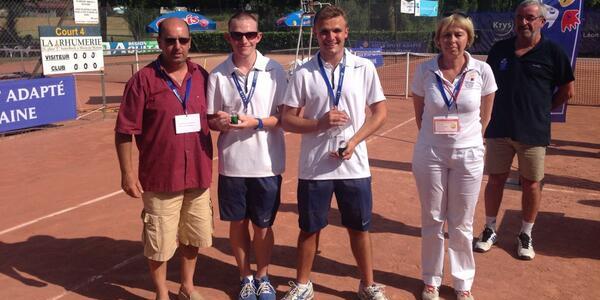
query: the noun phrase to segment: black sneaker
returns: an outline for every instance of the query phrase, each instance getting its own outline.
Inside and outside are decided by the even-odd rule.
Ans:
[[[498,237],[496,233],[490,228],[486,226],[474,246],[474,251],[482,253],[489,251],[493,245],[497,242]]]

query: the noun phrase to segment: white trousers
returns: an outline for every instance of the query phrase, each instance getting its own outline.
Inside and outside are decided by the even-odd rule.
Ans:
[[[484,161],[484,146],[457,149],[420,145],[416,145],[413,154],[412,170],[415,178],[421,204],[421,212],[422,226],[421,230],[422,242],[422,276],[425,284],[438,287],[442,284],[444,257],[444,223],[447,223],[449,239],[448,253],[454,290],[463,291],[470,290],[474,279],[475,271],[475,263],[472,250],[473,230],[473,218],[482,180]]]

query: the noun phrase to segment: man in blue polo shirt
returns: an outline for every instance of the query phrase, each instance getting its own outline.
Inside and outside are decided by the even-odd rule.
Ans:
[[[508,176],[514,155],[517,154],[522,188],[522,227],[517,239],[517,255],[520,259],[531,260],[535,257],[531,233],[541,201],[541,187],[540,182],[544,176],[544,162],[546,147],[550,142],[551,110],[563,104],[574,95],[574,78],[569,59],[559,46],[541,35],[541,30],[545,24],[546,7],[537,0],[526,0],[521,2],[517,8],[514,21],[516,37],[498,42],[490,50],[487,61],[492,68],[498,86],[491,119],[485,134],[487,149],[485,167],[489,177],[485,192],[486,225],[474,248],[477,252],[487,252],[497,240],[496,229],[496,218],[502,200],[504,185]]]

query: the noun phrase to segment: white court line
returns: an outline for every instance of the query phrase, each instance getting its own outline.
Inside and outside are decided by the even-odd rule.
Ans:
[[[380,137],[380,136],[384,136],[388,133],[398,128],[403,126],[412,121],[415,120],[415,117],[413,117],[409,119],[389,129],[385,131],[380,134],[374,135],[370,138],[369,138],[367,142]]]
[[[4,234],[27,226],[52,217],[58,215],[101,201],[121,193],[123,193],[123,189],[118,191],[114,192],[74,206],[36,219],[13,227],[0,232],[0,236]],[[62,298],[70,293],[90,284],[111,272],[117,270],[138,258],[141,255],[135,255],[108,269],[98,275],[91,276],[86,280],[73,288],[65,291],[58,295],[48,299],[49,300],[57,300]],[[369,142],[394,130],[415,119],[413,117],[376,136],[366,141]],[[295,177],[286,179],[283,184],[291,183]],[[217,160],[218,156],[213,158],[213,160]],[[289,134],[287,131],[285,135]]]
[[[0,236],[5,234],[27,226],[49,218],[83,207],[109,198],[118,194],[122,193],[124,191],[120,190],[111,193],[79,204],[41,217],[35,219],[21,224],[4,230],[0,232]]]
[[[132,262],[133,261],[143,257],[141,253],[136,255],[132,256],[121,262],[102,272],[98,275],[91,276],[84,281],[58,295],[46,300],[57,300],[62,298],[67,295],[80,289],[104,277],[105,275],[117,270]]]

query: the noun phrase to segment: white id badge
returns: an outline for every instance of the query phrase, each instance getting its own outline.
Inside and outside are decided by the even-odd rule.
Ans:
[[[458,116],[437,116],[433,118],[433,128],[434,134],[457,134],[459,131],[459,120]]]
[[[200,115],[197,112],[196,114],[178,115],[175,116],[175,126],[176,134],[179,134],[195,132],[199,132],[201,129]]]

